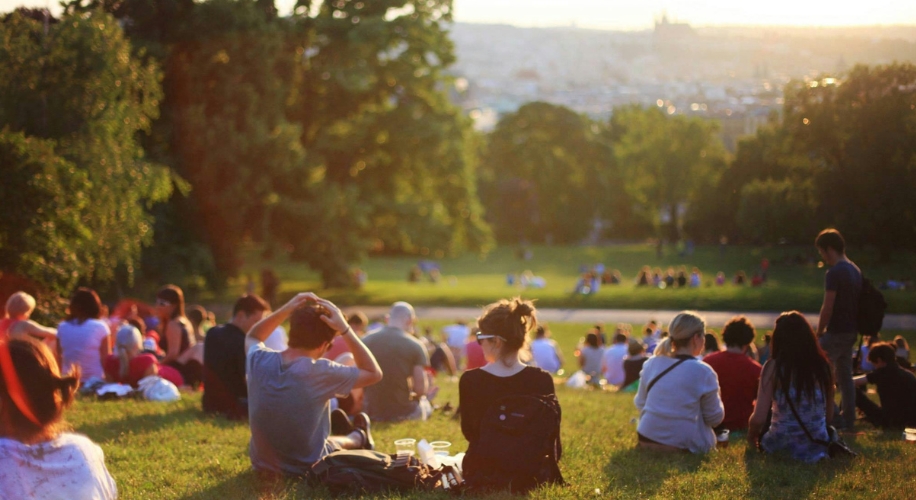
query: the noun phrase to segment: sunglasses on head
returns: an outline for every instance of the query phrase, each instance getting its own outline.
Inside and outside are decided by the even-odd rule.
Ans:
[[[168,306],[172,305],[172,303],[168,301],[161,299],[157,299],[156,304],[158,306]]]
[[[496,338],[501,340],[506,341],[506,339],[500,336],[496,335],[490,335],[484,334],[479,331],[475,333],[475,336],[478,344],[482,346],[483,340],[492,339]]]

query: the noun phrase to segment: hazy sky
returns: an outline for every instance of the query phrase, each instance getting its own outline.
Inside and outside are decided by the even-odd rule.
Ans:
[[[568,26],[575,23],[579,27],[634,30],[651,28],[654,18],[664,11],[672,18],[698,25],[772,25],[837,26],[888,24],[916,25],[916,0],[766,0],[760,1],[738,0],[454,0],[455,19],[464,22],[504,23],[525,26]],[[0,0],[0,12],[8,12],[18,5],[41,6],[49,5],[57,12],[57,0]],[[276,0],[281,12],[290,9],[296,0]]]

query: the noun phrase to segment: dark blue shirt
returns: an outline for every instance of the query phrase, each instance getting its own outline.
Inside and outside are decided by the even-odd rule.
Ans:
[[[848,261],[839,261],[826,272],[825,281],[825,290],[830,291],[836,291],[836,296],[830,321],[825,331],[829,334],[853,334],[857,332],[857,324],[858,304],[862,283],[862,275],[858,267]]]

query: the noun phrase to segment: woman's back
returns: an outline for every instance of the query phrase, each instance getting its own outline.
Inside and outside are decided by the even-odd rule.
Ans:
[[[601,372],[601,367],[604,351],[601,347],[594,347],[586,345],[581,348],[580,355],[583,358],[582,367],[583,372],[590,376],[600,376]]]
[[[641,411],[637,433],[657,443],[694,452],[706,452],[715,447],[716,441],[712,428],[724,419],[724,408],[719,395],[718,379],[713,369],[709,365],[686,355],[683,362],[661,377],[649,391],[648,386],[666,370],[681,359],[664,356],[655,356],[648,359],[643,366],[640,385],[635,401],[636,407]]]
[[[95,499],[104,500],[117,498],[116,484],[105,466],[103,453],[100,447],[82,435],[65,433],[52,440],[29,445],[8,438],[0,438],[0,491],[5,498],[67,499]]]
[[[761,439],[761,445],[766,452],[786,451],[795,459],[806,462],[815,462],[827,456],[827,450],[825,446],[814,443],[807,436],[799,421],[793,414],[788,399],[791,398],[798,416],[813,438],[827,442],[825,398],[820,388],[816,388],[812,397],[803,394],[799,400],[795,387],[791,387],[787,393],[780,388],[776,388],[772,408],[772,418],[770,426]]]
[[[462,376],[459,383],[459,402],[461,414],[461,422],[462,432],[472,447],[479,434],[480,421],[489,407],[501,398],[512,395],[547,395],[555,393],[552,376],[542,369],[531,367],[526,367],[519,372],[511,376],[505,377],[496,376],[482,369],[467,370]]]
[[[58,339],[62,353],[62,364],[65,371],[71,364],[80,366],[82,373],[82,377],[84,381],[94,377],[100,378],[104,376],[100,349],[104,340],[109,336],[110,332],[107,325],[98,319],[87,319],[81,323],[76,320],[63,321],[58,327]]]

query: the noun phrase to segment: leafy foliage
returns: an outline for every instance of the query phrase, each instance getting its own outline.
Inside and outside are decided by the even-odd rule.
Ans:
[[[717,181],[726,164],[725,151],[717,135],[718,123],[680,115],[668,116],[658,109],[632,106],[617,110],[611,122],[612,134],[619,138],[613,148],[626,189],[640,208],[659,227],[666,218],[669,237],[675,242],[681,237],[683,213],[689,205],[701,199]]]
[[[541,241],[551,238],[558,242],[578,242],[587,235],[596,217],[611,217],[613,202],[618,193],[611,189],[615,171],[613,161],[597,123],[564,107],[540,102],[525,104],[519,110],[504,117],[490,135],[481,166],[482,196],[500,239],[510,242]]]
[[[27,275],[55,294],[68,294],[77,280],[110,280],[120,265],[132,274],[142,246],[152,242],[152,218],[148,210],[151,205],[168,197],[173,187],[168,169],[146,161],[137,140],[138,133],[148,130],[157,113],[161,95],[158,70],[154,64],[143,63],[131,55],[131,47],[114,18],[98,11],[47,24],[16,11],[0,22],[0,74],[17,76],[0,79],[0,128],[3,132],[2,149],[10,175],[3,178],[3,199],[17,210],[4,210],[2,233],[2,269]]]

